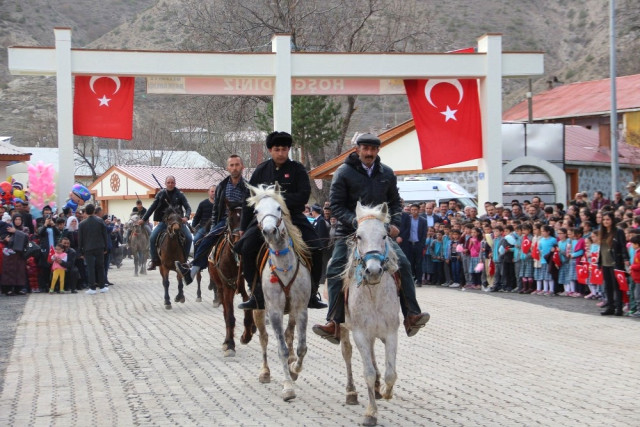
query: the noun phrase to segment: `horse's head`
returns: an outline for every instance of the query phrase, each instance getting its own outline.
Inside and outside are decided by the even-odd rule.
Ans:
[[[236,240],[239,236],[239,232],[241,220],[242,208],[242,202],[230,202],[226,201],[226,206],[228,210],[227,225],[228,229],[232,236],[232,240]]]
[[[358,202],[356,208],[356,215],[358,227],[355,233],[354,254],[354,261],[358,262],[356,267],[365,283],[370,284],[376,284],[380,282],[382,275],[389,267],[390,256],[395,255],[388,239],[386,225],[389,221],[388,209],[386,203],[373,207],[367,207],[363,206]]]
[[[180,229],[182,224],[182,220],[181,216],[179,212],[171,208],[167,208],[164,214],[163,221],[167,227],[167,231],[169,234],[171,236]]]
[[[283,218],[289,216],[288,210],[280,193],[279,185],[277,183],[271,186],[261,185],[258,187],[249,186],[251,196],[248,200],[249,205],[254,207],[255,214],[258,225],[267,243],[271,244],[282,241],[286,235],[286,227]]]

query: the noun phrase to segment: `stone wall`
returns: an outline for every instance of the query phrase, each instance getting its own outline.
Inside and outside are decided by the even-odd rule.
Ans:
[[[584,191],[591,197],[594,191],[601,190],[604,194],[605,198],[611,198],[611,167],[600,167],[580,166],[578,171],[579,191]],[[628,169],[620,169],[618,176],[619,190],[623,193],[623,197],[626,194],[625,187],[627,183],[634,180],[632,170],[627,168]],[[573,194],[569,196],[573,199]]]

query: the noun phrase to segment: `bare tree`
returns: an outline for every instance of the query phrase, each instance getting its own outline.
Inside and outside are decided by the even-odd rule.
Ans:
[[[182,48],[189,50],[242,51],[270,51],[270,38],[276,33],[291,33],[293,51],[365,52],[370,51],[384,52],[421,50],[436,43],[428,30],[428,6],[420,2],[404,0],[239,0],[231,2],[210,0],[185,0],[172,13],[176,16],[186,35]],[[253,112],[242,109],[248,104],[256,107],[266,100],[260,98],[253,98],[240,104],[229,102],[209,104],[209,117],[226,117],[237,127],[250,127],[253,120]],[[352,116],[356,110],[357,96],[343,97],[342,108],[343,119],[340,138],[323,152],[328,157],[338,155],[343,149],[348,134]],[[214,126],[225,128],[219,120]]]

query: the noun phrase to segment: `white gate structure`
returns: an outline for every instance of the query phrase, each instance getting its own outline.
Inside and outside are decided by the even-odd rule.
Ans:
[[[12,74],[56,76],[59,160],[58,195],[63,199],[60,189],[71,188],[74,180],[72,86],[72,77],[76,75],[103,75],[147,77],[149,93],[172,93],[226,95],[273,95],[275,130],[291,132],[291,96],[296,94],[343,95],[403,94],[403,79],[452,79],[475,78],[479,80],[484,156],[478,163],[478,202],[502,200],[502,163],[501,140],[502,104],[502,78],[535,76],[544,73],[543,52],[502,52],[502,34],[485,34],[477,39],[477,53],[377,53],[291,52],[291,35],[275,34],[272,39],[272,52],[246,53],[71,49],[71,28],[54,28],[55,47],[8,47],[9,70]]]

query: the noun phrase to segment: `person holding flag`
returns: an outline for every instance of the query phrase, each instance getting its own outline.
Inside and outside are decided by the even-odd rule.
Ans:
[[[602,213],[602,221],[600,229],[600,248],[598,262],[598,266],[602,268],[602,272],[604,277],[604,289],[606,297],[606,303],[603,307],[604,309],[600,314],[604,316],[609,315],[623,316],[623,309],[622,292],[616,279],[614,270],[625,270],[625,263],[628,267],[629,257],[626,248],[626,240],[624,231],[616,227],[615,222],[615,217],[613,212],[607,212]]]

